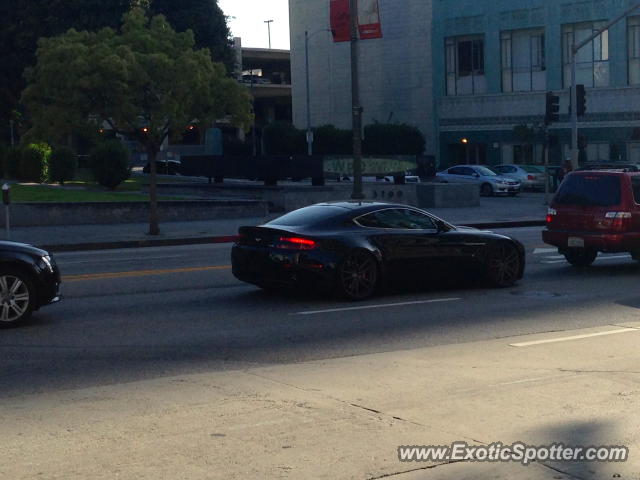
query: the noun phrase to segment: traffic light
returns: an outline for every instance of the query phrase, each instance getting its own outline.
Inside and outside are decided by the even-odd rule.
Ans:
[[[577,107],[577,116],[583,116],[587,110],[586,101],[586,93],[585,88],[583,84],[576,85]]]
[[[547,92],[546,97],[546,103],[545,124],[548,125],[555,122],[559,121],[559,96],[555,95],[551,92]]]

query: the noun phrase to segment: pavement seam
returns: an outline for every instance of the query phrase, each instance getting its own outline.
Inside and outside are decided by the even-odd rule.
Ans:
[[[395,476],[408,474],[413,472],[434,469],[438,467],[444,466],[457,463],[461,463],[463,461],[451,461],[449,462],[441,463],[439,464],[420,467],[408,470],[395,472],[373,477],[369,477],[365,480],[378,480]]]

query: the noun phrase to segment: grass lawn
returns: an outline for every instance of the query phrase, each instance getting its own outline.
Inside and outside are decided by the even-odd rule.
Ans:
[[[123,193],[78,189],[67,189],[53,186],[35,185],[13,185],[11,188],[11,201],[15,203],[36,202],[141,202],[148,201],[148,196],[140,193]],[[180,200],[180,197],[161,197],[160,200]]]

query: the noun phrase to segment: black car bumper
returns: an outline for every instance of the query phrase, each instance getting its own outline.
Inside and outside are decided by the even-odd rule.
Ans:
[[[59,270],[54,265],[54,271],[52,272],[45,270],[38,272],[36,279],[36,289],[38,293],[38,302],[35,308],[39,308],[46,305],[60,301],[61,298],[60,293],[60,289],[61,279]]]
[[[238,279],[245,282],[260,286],[286,287],[309,286],[321,288],[331,288],[335,282],[336,262],[332,255],[320,252],[300,252],[235,245],[232,250],[232,273]]]

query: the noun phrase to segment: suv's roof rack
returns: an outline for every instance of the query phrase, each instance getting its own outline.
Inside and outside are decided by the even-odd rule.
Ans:
[[[612,170],[626,172],[640,172],[640,165],[636,164],[627,164],[619,163],[621,164],[611,163],[597,163],[592,164],[586,164],[577,169],[578,171],[601,170]]]

